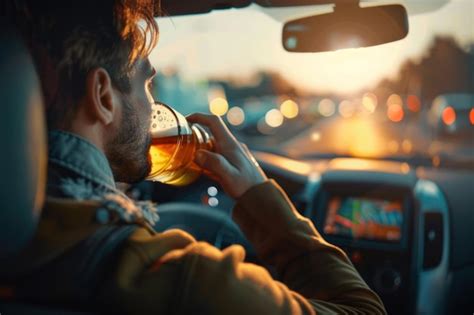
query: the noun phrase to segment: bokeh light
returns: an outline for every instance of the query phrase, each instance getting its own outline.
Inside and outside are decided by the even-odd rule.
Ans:
[[[218,191],[218,189],[214,186],[210,186],[209,188],[208,186],[207,192],[209,196],[214,197],[217,195]]]
[[[230,108],[228,112],[227,111],[227,116],[226,116],[229,123],[234,126],[238,126],[244,123],[245,119],[245,113],[243,109],[237,106]]]
[[[227,100],[221,97],[217,97],[210,102],[209,107],[211,113],[218,116],[222,116],[226,114],[228,110],[229,106]]]
[[[449,126],[450,125],[454,124],[454,123],[456,120],[456,113],[454,109],[450,106],[449,106],[445,108],[442,113],[442,119],[445,124]]]
[[[355,106],[351,101],[345,100],[339,104],[339,110],[338,110],[340,115],[345,118],[349,118],[352,117],[355,111]]]
[[[421,108],[421,103],[419,99],[416,95],[409,95],[407,98],[407,106],[410,111],[415,112],[419,112]]]
[[[390,104],[387,110],[387,117],[393,122],[398,122],[402,121],[404,117],[404,113],[403,109],[401,105],[396,103],[391,103],[393,104]]]
[[[319,132],[312,132],[311,135],[311,140],[315,142],[319,141],[321,138],[321,133]]]
[[[330,99],[328,98],[324,98],[319,102],[318,109],[321,115],[325,117],[328,117],[333,116],[336,110],[336,106],[334,102]]]
[[[213,197],[211,197],[210,199],[209,197],[208,204],[209,206],[213,207],[217,207],[219,204],[219,202],[217,198]]]
[[[469,116],[470,121],[471,125],[474,125],[474,109],[473,107],[470,111]]]
[[[275,109],[272,109],[268,111],[265,116],[265,122],[271,127],[276,128],[282,125],[284,118],[282,114],[279,110]]]
[[[400,107],[403,107],[403,101],[401,97],[397,94],[393,94],[389,96],[386,103],[387,107],[390,107],[390,105],[395,105],[393,104],[400,105]]]
[[[280,107],[280,110],[284,117],[291,119],[297,117],[299,112],[299,107],[297,103],[292,100],[287,100],[283,102]]]
[[[405,163],[402,163],[400,168],[402,173],[407,174],[410,172],[410,165],[408,163],[404,162]]]
[[[372,93],[365,93],[363,96],[362,100],[362,104],[365,109],[370,113],[374,113],[375,110],[378,104],[378,100],[376,95]]]

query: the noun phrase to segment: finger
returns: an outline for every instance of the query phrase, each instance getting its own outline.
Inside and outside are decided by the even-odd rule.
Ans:
[[[237,262],[243,262],[245,258],[245,254],[246,254],[244,249],[241,245],[235,244],[223,249],[222,252],[225,261],[226,259],[229,263],[234,264]]]
[[[248,147],[245,143],[241,142],[240,143],[240,144],[246,154],[251,155],[252,155]]]
[[[231,133],[223,121],[219,116],[215,115],[209,115],[200,113],[196,113],[186,117],[187,120],[192,123],[197,123],[202,125],[208,127],[215,136],[220,136],[233,138]]]
[[[191,123],[196,123],[208,127],[218,142],[226,144],[235,144],[236,140],[221,118],[219,116],[197,113],[186,117],[187,120]]]
[[[228,162],[226,158],[219,154],[205,150],[197,150],[195,162],[204,169],[210,172],[220,179],[224,178],[228,178],[235,173],[235,167]]]
[[[242,147],[244,151],[249,159],[255,166],[260,167],[259,164],[252,153],[251,152],[246,144],[242,142],[240,142],[240,144]]]

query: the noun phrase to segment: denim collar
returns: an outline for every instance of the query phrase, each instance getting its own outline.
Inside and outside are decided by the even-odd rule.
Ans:
[[[116,187],[112,171],[105,155],[95,146],[87,140],[77,135],[58,130],[48,132],[48,144],[49,162],[72,171],[98,185],[116,191]]]

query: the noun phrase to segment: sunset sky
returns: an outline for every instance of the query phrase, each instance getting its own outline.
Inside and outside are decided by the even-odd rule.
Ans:
[[[369,87],[385,76],[395,76],[400,65],[408,58],[420,58],[436,35],[451,35],[462,45],[474,41],[474,0],[452,0],[437,11],[409,16],[410,30],[408,36],[403,40],[375,47],[361,48],[314,54],[289,53],[284,50],[281,44],[281,32],[283,24],[279,21],[262,12],[261,8],[251,7],[245,9],[220,11],[209,14],[183,17],[161,18],[158,21],[160,28],[160,42],[151,57],[152,64],[158,69],[177,68],[186,80],[198,80],[213,76],[224,76],[245,77],[259,70],[271,70],[280,72],[290,81],[300,87],[312,91],[351,92]],[[420,3],[432,0],[417,0]]]

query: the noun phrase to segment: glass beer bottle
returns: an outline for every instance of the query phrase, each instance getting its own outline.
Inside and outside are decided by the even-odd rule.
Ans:
[[[213,139],[204,128],[197,124],[189,124],[186,120],[184,116],[170,107],[162,103],[156,102],[152,108],[152,121],[151,125],[152,143],[149,151],[149,155],[152,165],[151,171],[147,179],[153,181],[157,181],[176,186],[183,186],[189,184],[198,178],[205,171],[194,162],[196,152],[200,149],[212,150],[214,146]]]

